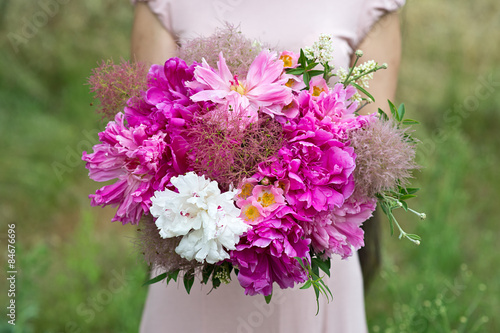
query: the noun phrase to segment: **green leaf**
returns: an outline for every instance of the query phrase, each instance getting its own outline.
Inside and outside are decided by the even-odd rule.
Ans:
[[[305,55],[302,48],[301,50],[300,48],[300,55],[298,61],[298,63],[300,63],[302,68],[305,68],[306,66],[306,59]]]
[[[406,211],[408,211],[408,205],[404,200],[403,202],[400,198],[401,205],[402,203],[402,208]]]
[[[406,142],[413,143],[417,143],[417,141],[410,135],[406,133],[402,136],[405,138]]]
[[[396,108],[394,104],[389,100],[388,101],[390,109],[392,115],[398,122],[401,121],[398,117],[398,113]]]
[[[298,257],[294,257],[294,259],[296,259],[299,263],[300,264],[302,269],[306,270],[306,268],[303,262],[302,258]]]
[[[382,109],[378,108],[378,113],[380,117],[381,120],[388,121],[389,119],[387,115]]]
[[[142,285],[143,287],[160,281],[166,278],[167,277],[167,273],[165,272],[147,281]]]
[[[406,194],[402,196],[401,195],[400,200],[407,200],[414,197],[418,197],[416,195],[412,194]]]
[[[317,285],[315,283],[314,288],[316,299],[317,310],[315,315],[318,315],[320,306],[319,305],[319,297],[320,291]]]
[[[401,188],[400,193],[403,194],[413,194],[419,191],[420,189],[421,188],[416,188],[408,187],[406,188]]]
[[[386,202],[382,202],[381,204],[380,202],[380,206],[385,215],[389,218],[390,225],[390,229],[391,235],[392,236],[394,232],[393,220],[392,213],[387,205],[387,203]]]
[[[309,85],[310,77],[308,72],[304,72],[303,77],[303,81],[306,86],[307,91],[309,89]]]
[[[220,279],[213,277],[212,280],[213,289],[214,289],[218,288],[221,284],[221,283]]]
[[[312,284],[311,280],[307,280],[304,284],[304,285],[299,288],[301,289],[306,289],[310,288]]]
[[[312,266],[315,267],[315,266],[318,267],[325,273],[330,277],[330,269],[331,267],[330,258],[329,258],[324,261],[320,258],[316,258],[318,257],[312,259]]]
[[[366,90],[359,85],[354,82],[349,83],[359,90],[363,93],[369,98],[373,101],[375,101],[374,97]]]
[[[405,106],[403,102],[399,107],[397,111],[398,115],[399,122],[400,120],[401,122],[404,118],[405,112]]]
[[[304,73],[304,69],[300,67],[298,68],[288,68],[286,71],[287,74],[296,75],[300,75]]]
[[[419,123],[421,122],[412,119],[405,119],[401,122],[405,125],[421,124]]]
[[[321,292],[319,287],[315,284],[314,285],[314,289],[317,302],[318,301],[320,293]]]
[[[324,73],[324,71],[320,70],[311,70],[309,71],[308,72],[309,76],[311,77],[321,75],[325,74]]]
[[[421,237],[415,234],[406,234],[406,238],[407,237],[414,240],[419,240],[420,242],[421,238]]]
[[[319,268],[318,266],[311,263],[311,270],[314,276],[319,276]]]
[[[202,280],[203,284],[207,284],[213,271],[215,266],[213,265],[207,265],[203,268],[202,273]]]
[[[272,292],[270,295],[264,296],[266,303],[269,304],[271,300],[272,296]]]
[[[317,62],[313,62],[309,64],[308,64],[306,68],[304,69],[309,70],[310,70],[314,68],[314,67],[318,65],[318,63]],[[322,73],[324,72],[322,71],[321,71]]]
[[[176,270],[168,273],[167,282],[168,283],[169,281],[173,279],[176,283],[178,275],[180,271],[179,269]]]
[[[189,294],[192,287],[194,283],[194,269],[190,269],[184,276],[183,280],[185,288],[188,294]]]

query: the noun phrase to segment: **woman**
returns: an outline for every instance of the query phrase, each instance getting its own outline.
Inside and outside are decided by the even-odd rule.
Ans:
[[[238,0],[180,0],[174,1],[154,0],[147,3],[137,2],[132,37],[132,53],[136,60],[149,63],[162,63],[167,59],[176,55],[177,45],[188,39],[204,35],[208,36],[217,28],[228,22],[238,26],[247,37],[254,38],[282,49],[298,52],[299,48],[311,45],[321,32],[334,35],[335,66],[347,68],[351,62],[355,50],[360,49],[364,51],[363,59],[389,63],[389,69],[375,74],[370,90],[377,102],[362,109],[362,113],[370,113],[387,106],[385,100],[394,98],[400,55],[400,42],[399,19],[396,10],[403,5],[404,0],[330,0],[314,1],[314,7],[303,2],[263,0],[246,1]],[[319,315],[315,316],[316,304],[313,291],[294,289],[280,290],[275,286],[272,302],[267,306],[262,297],[246,297],[236,280],[208,294],[211,288],[194,286],[189,297],[181,285],[158,283],[150,287],[141,324],[141,332],[327,332],[360,333],[367,332],[364,306],[363,281],[357,253],[352,257],[343,261],[337,256],[332,259],[332,277],[326,281],[334,296],[333,302],[326,304],[325,299],[321,301]]]

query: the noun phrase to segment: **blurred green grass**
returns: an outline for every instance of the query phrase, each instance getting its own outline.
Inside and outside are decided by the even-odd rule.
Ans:
[[[96,132],[104,127],[89,105],[93,101],[84,82],[91,70],[101,58],[118,58],[128,54],[132,9],[127,2],[107,1],[68,2],[59,6],[47,23],[15,51],[10,33],[21,34],[25,21],[41,10],[37,2],[4,0],[0,5],[0,137],[1,141],[0,210],[3,235],[7,224],[17,223],[18,296],[17,332],[137,332],[146,290],[140,287],[148,271],[135,254],[131,240],[135,228],[108,223],[112,210],[90,209],[87,196],[99,186],[86,178],[86,169],[77,156],[96,142]],[[389,236],[389,227],[384,225],[384,260],[381,272],[366,298],[370,332],[498,332],[500,327],[496,314],[499,308],[500,259],[495,250],[499,229],[497,223],[500,210],[498,191],[500,183],[497,127],[500,122],[500,66],[497,60],[500,47],[500,4],[493,0],[478,2],[421,0],[408,2],[402,14],[404,42],[398,101],[404,101],[410,118],[422,120],[416,134],[422,141],[419,161],[424,167],[416,176],[416,183],[423,189],[411,205],[427,214],[427,220],[419,221],[411,216],[399,216],[406,229],[423,236],[422,244],[418,247]],[[12,332],[12,326],[1,323],[0,332]],[[123,283],[116,279],[123,272],[127,278]],[[2,304],[6,304],[6,295],[1,293]],[[0,281],[1,290],[5,290],[5,281]]]

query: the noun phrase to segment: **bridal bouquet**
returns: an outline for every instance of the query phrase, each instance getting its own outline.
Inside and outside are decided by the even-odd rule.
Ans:
[[[275,282],[281,289],[304,283],[303,288],[313,286],[317,294],[330,292],[320,278],[320,270],[330,275],[330,259],[334,254],[345,258],[364,245],[362,225],[372,214],[378,203],[389,217],[391,228],[398,227],[400,235],[418,244],[418,236],[403,232],[391,211],[400,207],[424,217],[408,207],[405,200],[414,196],[417,189],[407,187],[414,164],[415,143],[403,125],[417,123],[404,118],[404,104],[397,108],[390,102],[391,120],[380,110],[378,115],[358,115],[357,111],[373,97],[364,89],[374,72],[387,66],[370,61],[357,66],[361,52],[356,53],[356,62],[352,68],[335,70],[331,64],[332,49],[330,36],[324,35],[312,46],[298,52],[286,51],[277,52],[252,42],[230,27],[207,38],[200,38],[186,44],[178,56],[147,68],[142,65],[103,63],[88,80],[101,102],[101,111],[113,118],[99,135],[101,143],[94,146],[94,152],[82,154],[91,179],[98,181],[117,180],[90,195],[92,206],[117,206],[113,221],[139,225],[140,248],[149,263],[163,268],[166,272],[148,282],[177,279],[180,272],[188,293],[197,275],[204,284],[211,283],[214,288],[230,281],[233,270],[247,295],[263,294],[269,301]]]

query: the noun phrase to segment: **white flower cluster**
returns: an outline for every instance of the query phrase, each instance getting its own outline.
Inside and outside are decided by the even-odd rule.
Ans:
[[[374,70],[377,66],[376,62],[372,60],[368,61],[355,67],[351,73],[351,77],[356,77]],[[354,81],[359,85],[364,88],[369,88],[369,80],[373,79],[373,72],[362,76]],[[337,72],[337,76],[340,82],[344,82],[347,78],[349,71],[341,67],[340,66]],[[354,100],[361,101],[361,95],[357,92],[353,97]]]
[[[159,229],[161,238],[167,238],[183,236],[175,251],[182,257],[188,260],[196,260],[200,262],[216,263],[230,257],[226,250],[233,250],[241,235],[250,228],[240,217],[240,210],[234,204],[234,198],[236,191],[221,193],[217,182],[208,180],[203,176],[199,177],[194,172],[190,172],[185,175],[171,178],[171,183],[178,189],[179,193],[167,189],[163,191],[156,191],[151,199],[152,203],[150,210],[151,214],[157,218],[156,225]]]
[[[333,53],[334,49],[333,48],[332,35],[324,34],[320,34],[319,40],[313,43],[312,47],[307,47],[303,49],[305,57],[310,60],[315,60],[322,64],[329,64],[332,68],[333,57]]]
[[[356,77],[374,70],[377,66],[376,62],[372,60],[368,61],[355,67],[352,72],[351,77]],[[365,88],[369,88],[369,80],[373,79],[373,72],[365,75],[355,81],[356,83]],[[337,72],[338,77],[340,82],[342,82],[346,80],[348,72],[349,71],[341,67],[340,67]]]

